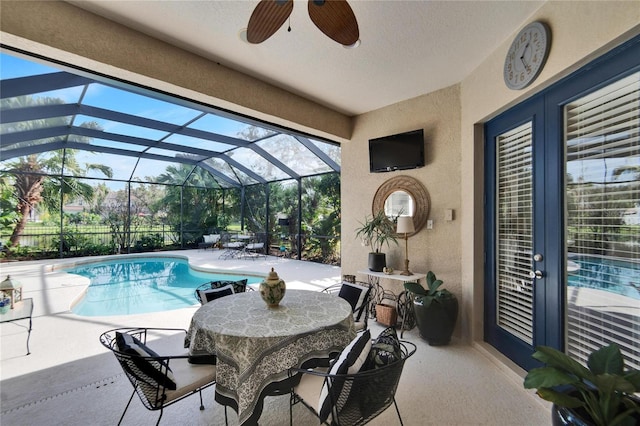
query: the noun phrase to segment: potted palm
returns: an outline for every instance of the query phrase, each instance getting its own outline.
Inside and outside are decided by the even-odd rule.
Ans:
[[[371,216],[367,216],[364,222],[360,223],[360,227],[356,229],[356,237],[362,239],[365,246],[371,247],[368,260],[368,266],[371,271],[380,272],[386,267],[386,257],[385,253],[381,252],[382,246],[386,244],[389,248],[391,242],[397,244],[397,240],[395,232],[395,221],[398,218],[391,218],[387,217],[384,211],[380,210]]]
[[[429,271],[426,278],[427,284],[427,289],[423,288],[418,282],[408,282],[404,283],[404,287],[413,296],[413,306],[417,325],[421,336],[432,346],[445,345],[449,343],[456,324],[458,313],[458,302],[457,297],[446,289],[440,289],[443,281],[437,278],[433,272]]]
[[[536,388],[538,396],[553,403],[552,418],[552,425],[567,425],[628,426],[640,424],[640,401],[633,394],[640,391],[640,371],[632,369],[625,370],[623,357],[617,344],[611,344],[594,351],[589,355],[586,367],[566,354],[548,346],[538,346],[532,357],[547,365],[529,371],[524,381],[524,387],[528,389]]]

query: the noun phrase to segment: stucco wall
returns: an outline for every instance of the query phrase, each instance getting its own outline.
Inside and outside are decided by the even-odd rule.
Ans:
[[[341,175],[342,203],[342,273],[354,274],[359,270],[366,269],[370,248],[362,245],[361,241],[355,239],[355,230],[367,215],[372,215],[372,200],[379,186],[389,179],[401,175],[411,176],[420,181],[429,194],[431,204],[429,218],[434,222],[433,229],[423,229],[408,240],[409,250],[410,270],[418,272],[433,270],[451,291],[460,294],[460,227],[458,217],[460,204],[460,110],[459,85],[447,88],[358,116],[355,121],[352,141],[342,144],[342,171]],[[425,129],[425,168],[382,173],[369,173],[368,139],[417,129]],[[397,270],[403,270],[405,247],[401,239],[399,245],[384,249],[387,256],[387,264]],[[394,286],[392,281],[383,280],[383,286],[397,293],[403,289],[399,284]],[[444,220],[445,209],[453,209],[455,221]],[[366,275],[359,275],[359,279],[366,280]]]

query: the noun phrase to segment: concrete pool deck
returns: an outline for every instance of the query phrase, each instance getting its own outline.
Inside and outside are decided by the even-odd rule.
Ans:
[[[219,251],[209,249],[101,257],[1,263],[0,268],[2,279],[9,275],[23,285],[23,298],[34,298],[33,325],[30,342],[31,355],[26,358],[26,331],[16,325],[21,324],[27,325],[28,321],[21,321],[14,324],[2,323],[0,341],[2,348],[0,380],[6,379],[99,353],[104,350],[97,340],[97,331],[126,326],[173,327],[188,328],[191,316],[200,305],[195,300],[192,307],[169,311],[171,315],[161,312],[132,315],[84,317],[73,314],[70,310],[71,305],[83,292],[89,282],[87,278],[65,272],[62,268],[66,265],[130,257],[169,256],[187,258],[191,266],[202,271],[217,271],[266,275],[273,266],[290,289],[320,290],[341,280],[341,268],[271,256],[257,259],[219,259]]]
[[[115,425],[123,411],[132,389],[113,355],[98,342],[99,334],[113,328],[133,326],[188,328],[192,315],[200,305],[170,311],[124,316],[80,317],[68,310],[72,300],[80,294],[88,283],[86,279],[59,270],[61,263],[76,262],[80,259],[66,259],[7,263],[0,264],[2,279],[8,274],[23,285],[24,297],[34,298],[34,314],[30,345],[31,354],[26,356],[26,330],[15,323],[0,323],[0,423],[4,426],[53,426]],[[405,425],[549,425],[549,408],[530,391],[525,390],[518,375],[498,365],[475,347],[456,342],[444,347],[430,347],[414,329],[404,333],[404,338],[416,344],[417,352],[406,364],[396,397]],[[194,267],[233,272],[250,272],[266,274],[273,266],[290,288],[318,290],[339,282],[342,274],[340,267],[273,257],[255,259],[218,260],[219,252],[210,250],[164,252],[158,255],[186,256]],[[199,412],[197,397],[188,398],[167,409],[162,418],[162,425],[224,425],[224,408],[213,401],[213,387],[203,392],[206,409]],[[269,397],[260,420],[260,426],[281,426],[289,423],[288,395]],[[127,412],[123,425],[154,425],[159,413],[146,410],[136,396]],[[303,406],[295,406],[294,425],[318,424]],[[376,425],[399,424],[395,410],[389,409],[370,424]],[[369,320],[372,336],[377,336],[385,327]],[[237,415],[229,410],[229,425],[237,425]],[[96,262],[100,257],[85,259]]]

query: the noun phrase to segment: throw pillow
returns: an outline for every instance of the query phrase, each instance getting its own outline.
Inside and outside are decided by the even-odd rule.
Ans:
[[[150,386],[154,387],[160,385],[172,390],[176,390],[176,382],[172,371],[169,367],[166,362],[162,361],[146,359],[141,357],[158,357],[159,355],[135,337],[127,333],[116,332],[116,343],[119,351],[132,356],[133,362],[141,374],[136,374],[142,380]]]
[[[231,295],[235,293],[234,288],[232,284],[229,284],[219,288],[214,288],[207,290],[199,290],[198,292],[200,300],[204,304],[221,297]]]
[[[366,369],[378,368],[384,366],[401,359],[402,353],[399,339],[398,338],[397,333],[394,327],[388,327],[380,333],[371,346],[371,350],[368,359]]]
[[[343,282],[340,289],[338,296],[349,302],[355,315],[354,321],[359,321],[362,314],[364,305],[370,291],[370,286],[369,288],[359,285],[347,282]]]
[[[371,350],[371,335],[369,329],[358,334],[341,353],[330,369],[329,374],[333,375],[358,373],[364,365]],[[332,386],[331,391],[333,395],[333,399],[337,400],[338,395],[342,392],[342,386],[345,382],[339,381],[329,382],[330,379],[325,379],[323,387],[321,391],[319,403],[319,413],[321,423],[325,422],[331,413],[331,407],[332,399],[329,393],[329,387]],[[345,396],[344,400],[348,399]]]

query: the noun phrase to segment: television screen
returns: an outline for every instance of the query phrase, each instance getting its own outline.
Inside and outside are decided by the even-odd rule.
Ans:
[[[425,165],[424,152],[424,138],[423,129],[402,133],[369,140],[370,172],[385,172],[423,167]]]

